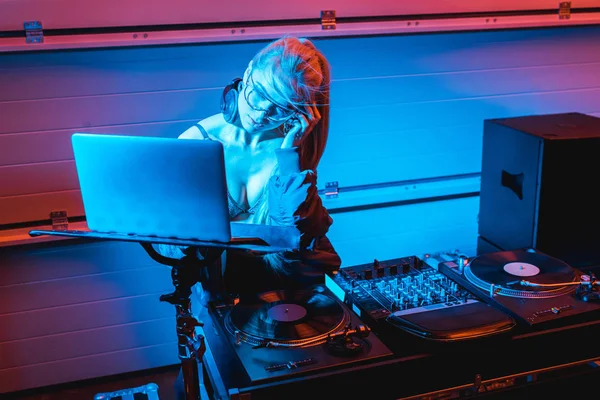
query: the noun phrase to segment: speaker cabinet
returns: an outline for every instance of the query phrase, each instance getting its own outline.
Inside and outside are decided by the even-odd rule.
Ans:
[[[478,253],[482,254],[488,249],[512,250],[526,248],[534,248],[564,261],[575,267],[600,264],[600,195],[598,191],[600,184],[600,118],[578,113],[565,113],[484,120],[479,223],[479,240]]]

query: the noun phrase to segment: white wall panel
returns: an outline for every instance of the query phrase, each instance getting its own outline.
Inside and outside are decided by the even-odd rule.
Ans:
[[[0,196],[4,197],[20,195],[35,194],[41,192],[46,192],[79,189],[79,184],[73,160],[63,161],[12,166],[0,168]]]
[[[42,344],[46,336],[54,335],[78,331],[92,331],[97,328],[135,323],[172,317],[171,321],[164,321],[165,325],[175,329],[174,307],[170,304],[159,301],[159,296],[167,292],[161,291],[156,293],[68,305],[0,315],[0,326],[11,328],[0,329],[0,347],[8,342],[32,338],[37,338]],[[35,320],[35,324],[30,323]]]
[[[46,192],[35,194],[4,197],[0,198],[0,225],[9,224],[19,224],[24,222],[41,221],[48,221],[49,226],[50,213],[59,210],[66,211],[68,216],[80,216],[85,214],[80,191],[78,190],[71,190],[73,191]],[[0,237],[4,236],[2,231],[0,231]],[[5,235],[10,236],[12,232],[9,232]]]
[[[123,126],[106,126],[90,128],[76,128],[29,132],[25,134],[8,134],[0,135],[0,166],[22,165],[29,164],[33,159],[37,163],[43,163],[55,161],[73,160],[73,154],[71,143],[71,135],[76,132],[90,132],[104,134],[124,134],[134,136],[142,136],[175,137],[197,121],[196,119],[171,122],[135,124]]]
[[[0,353],[2,357],[2,367],[6,369],[67,359],[111,352],[140,347],[153,346],[173,341],[177,336],[173,334],[175,330],[175,316],[166,318],[150,320],[141,322],[118,325],[45,336],[36,338],[5,342],[0,344]],[[108,336],[112,340],[105,340]]]
[[[588,114],[600,110],[600,88],[589,88],[546,92],[459,99],[451,101],[412,103],[379,106],[365,105],[332,110],[332,117],[338,122],[333,130],[329,149],[322,162],[319,173],[321,182],[336,181],[342,186],[350,186],[476,172],[481,171],[481,149],[479,145],[483,127],[462,130],[459,136],[444,136],[439,133],[448,132],[444,127],[469,123],[475,128],[483,119],[576,111]],[[396,147],[386,144],[394,139],[383,138],[378,142],[381,146],[375,154],[363,152],[359,155],[334,164],[328,162],[329,152],[345,151],[338,144],[354,141],[366,141],[365,137],[388,130],[393,126],[396,131],[387,131],[387,135],[418,135],[423,130],[438,133],[436,140],[443,142],[466,142],[464,150],[456,151],[450,143],[446,152],[435,152],[436,146],[430,146],[424,141],[413,147]],[[342,115],[370,116],[366,118],[341,117]],[[353,137],[353,132],[364,135],[357,138]]]
[[[168,47],[91,50],[83,50],[76,52],[53,52],[9,54],[3,54],[0,64],[0,87],[6,88],[0,94],[0,101],[9,100],[33,100],[95,95],[168,90],[178,90],[215,87],[226,84],[244,68],[253,54],[260,46],[255,43],[232,43],[227,46],[229,52],[236,55],[229,60],[223,55],[223,45],[208,44],[195,48]],[[26,82],[19,81],[25,73],[28,78]]]
[[[122,297],[125,292],[129,297],[149,293],[157,293],[166,288],[166,284],[170,283],[170,270],[161,265],[121,271],[111,272],[57,280],[56,279],[23,285],[11,285],[3,286],[0,291],[0,314],[29,311],[44,308],[64,306],[72,304],[78,304]]]
[[[155,368],[167,365],[173,365],[178,363],[177,352],[177,342],[174,341],[153,346],[136,348],[87,356],[66,359],[40,364],[34,364],[21,367],[0,370],[0,394],[13,392],[28,388],[34,388],[53,385],[59,383],[96,378],[102,376],[120,374],[138,370],[142,368]]]
[[[57,245],[49,244],[31,247],[27,246],[14,247],[3,249],[1,261],[3,266],[10,264],[11,268],[0,268],[0,283],[1,287],[32,285],[64,279],[74,279],[94,275],[121,272],[140,268],[140,266],[153,267],[159,265],[147,257],[146,253],[141,245],[108,241],[87,241],[82,239],[64,241]]]
[[[400,257],[458,249],[468,255],[476,255],[478,197],[465,198],[445,201],[395,206],[331,214],[334,222],[328,235],[331,239],[342,260],[343,267],[371,262],[375,259],[382,260]]]
[[[170,269],[151,260],[139,244],[114,242],[88,242],[80,240],[67,240],[32,246],[0,247],[0,393],[152,367],[177,363],[174,306],[159,301],[159,296],[173,291]],[[122,363],[123,354],[129,354],[132,360]],[[173,354],[168,354],[160,349],[165,345]],[[55,371],[66,366],[70,369]]]
[[[221,90],[192,89],[188,90],[89,96],[34,100],[23,102],[0,102],[0,114],[14,116],[4,121],[0,126],[0,133],[12,133],[38,131],[46,130],[50,126],[56,129],[75,128],[87,128],[101,126],[170,121],[195,118],[199,119],[204,114],[198,104],[218,104]],[[35,118],[26,118],[35,109]],[[213,113],[217,111],[216,107],[212,107]]]

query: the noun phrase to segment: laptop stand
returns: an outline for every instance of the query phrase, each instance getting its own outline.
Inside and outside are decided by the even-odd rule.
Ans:
[[[33,237],[47,235],[78,238],[139,242],[152,259],[162,264],[171,266],[171,277],[175,289],[172,293],[161,295],[159,299],[175,306],[176,316],[176,329],[178,340],[178,356],[181,362],[185,396],[185,400],[201,400],[200,374],[202,373],[202,361],[206,348],[204,337],[196,334],[195,328],[204,326],[192,314],[190,297],[192,286],[200,282],[202,269],[212,267],[220,256],[224,249],[238,249],[266,253],[286,251],[291,251],[298,248],[299,242],[299,233],[295,227],[282,227],[248,224],[245,228],[245,239],[236,239],[232,242],[225,243],[131,235],[122,234],[100,233],[91,231],[71,230],[33,230],[28,233]],[[180,259],[174,259],[162,256],[153,248],[152,244],[166,244],[215,248],[212,259],[206,259],[202,262],[187,256]],[[222,286],[220,264],[218,270],[209,275],[213,283],[219,290]]]

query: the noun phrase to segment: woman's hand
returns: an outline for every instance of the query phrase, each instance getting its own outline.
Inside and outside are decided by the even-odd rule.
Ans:
[[[281,148],[288,148],[299,147],[303,141],[308,135],[319,121],[321,116],[316,106],[305,106],[306,113],[297,113],[285,122],[282,128],[285,136],[281,146]]]

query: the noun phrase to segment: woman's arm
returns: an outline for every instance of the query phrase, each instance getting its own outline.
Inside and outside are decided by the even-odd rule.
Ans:
[[[312,170],[300,171],[299,162],[298,148],[276,149],[279,168],[279,173],[273,176],[269,183],[269,213],[271,221],[274,225],[295,225],[301,234],[301,249],[312,248],[314,241],[324,237],[328,231],[333,221],[328,212],[323,205],[316,186],[317,176]]]

